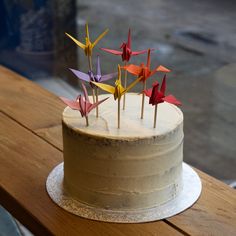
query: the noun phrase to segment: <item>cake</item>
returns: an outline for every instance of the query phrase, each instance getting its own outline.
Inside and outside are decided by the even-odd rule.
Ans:
[[[145,96],[145,106],[144,119],[140,119],[140,106],[141,96],[133,93],[126,93],[126,110],[121,110],[121,128],[117,129],[117,108],[112,95],[108,94],[99,95],[99,100],[110,97],[108,100],[99,106],[99,117],[96,117],[95,110],[91,111],[89,118],[89,126],[85,126],[85,120],[81,116],[79,111],[66,107],[64,110],[62,119],[63,131],[64,161],[64,186],[68,194],[75,199],[92,207],[115,210],[128,210],[152,208],[167,202],[175,198],[182,190],[183,133],[183,115],[180,109],[174,105],[166,102],[158,104],[157,127],[153,128],[153,110],[148,103],[149,99]]]

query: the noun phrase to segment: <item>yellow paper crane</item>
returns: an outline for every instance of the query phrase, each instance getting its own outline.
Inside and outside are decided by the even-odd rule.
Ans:
[[[142,78],[142,77],[137,78],[134,82],[133,82],[126,88],[123,87],[121,83],[121,69],[119,64],[118,66],[118,78],[115,82],[115,87],[107,84],[102,83],[92,82],[94,84],[98,87],[105,91],[106,91],[114,95],[114,99],[116,100],[117,99],[119,100],[122,96],[123,95],[127,92],[139,82]]]
[[[88,24],[86,23],[85,27],[86,31],[85,44],[82,43],[70,35],[71,34],[66,33],[66,35],[74,41],[78,46],[84,50],[85,55],[91,57],[92,55],[92,51],[95,45],[107,34],[108,30],[107,28],[103,33],[98,36],[96,40],[92,43],[90,40],[89,33]]]
[[[118,78],[115,82],[115,87],[110,85],[101,83],[93,82],[92,83],[103,90],[108,92],[114,95],[114,99],[117,100],[118,98],[118,128],[120,128],[120,100],[122,96],[123,95],[136,85],[142,78],[142,76],[138,78],[134,81],[126,88],[123,87],[121,83],[121,72],[120,65],[118,65]]]

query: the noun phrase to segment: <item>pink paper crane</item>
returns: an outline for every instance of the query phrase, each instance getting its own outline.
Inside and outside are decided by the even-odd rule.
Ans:
[[[155,105],[154,120],[154,128],[156,128],[157,109],[157,105],[160,103],[167,102],[176,105],[181,105],[181,102],[178,100],[172,95],[171,94],[166,96],[165,94],[166,88],[166,74],[163,78],[161,86],[160,91],[158,90],[159,86],[159,83],[157,82],[154,83],[151,88],[143,91],[145,95],[149,97],[149,104]]]
[[[75,99],[77,100],[70,100],[66,98],[62,97],[59,98],[67,105],[71,108],[71,109],[80,111],[81,115],[81,116],[86,118],[86,123],[87,127],[89,125],[88,118],[88,114],[95,108],[100,104],[109,98],[106,98],[102,100],[95,103],[90,103],[90,102],[86,88],[84,84],[82,82],[82,87],[84,96],[80,95]]]

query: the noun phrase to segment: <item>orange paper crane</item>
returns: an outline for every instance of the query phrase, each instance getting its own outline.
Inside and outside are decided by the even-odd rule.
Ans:
[[[143,82],[143,90],[146,90],[146,81],[149,77],[153,75],[157,72],[163,72],[167,73],[171,71],[167,68],[161,65],[156,67],[154,70],[151,70],[150,65],[151,67],[151,62],[150,55],[151,51],[149,48],[148,53],[147,59],[147,63],[145,66],[143,62],[140,66],[139,66],[132,64],[122,67],[126,70],[132,74],[133,74],[139,77],[142,77],[141,81]],[[143,94],[142,98],[141,115],[141,119],[143,119],[144,111],[144,105],[145,95]]]
[[[121,97],[138,83],[142,78],[143,77],[139,77],[134,81],[126,88],[123,87],[121,83],[121,72],[120,65],[118,65],[118,78],[115,82],[115,86],[113,86],[106,84],[94,82],[91,83],[95,84],[98,87],[105,91],[109,92],[109,93],[113,94],[115,100],[119,99],[118,100],[118,128],[120,128],[120,101]]]
[[[92,70],[92,64],[91,59],[92,55],[92,51],[96,44],[107,34],[108,30],[108,29],[103,32],[103,33],[98,36],[96,40],[92,43],[90,40],[89,33],[88,24],[85,25],[86,32],[85,43],[86,44],[82,43],[67,33],[65,34],[74,41],[79,47],[83,49],[85,54],[88,58],[89,62],[89,69]]]

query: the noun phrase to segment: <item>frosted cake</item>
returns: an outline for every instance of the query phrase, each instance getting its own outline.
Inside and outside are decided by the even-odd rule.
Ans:
[[[145,115],[144,119],[140,119],[140,104],[141,96],[136,94],[126,93],[126,110],[121,110],[122,127],[117,130],[117,108],[114,104],[113,96],[107,94],[99,96],[99,100],[110,96],[108,100],[99,106],[99,117],[96,117],[94,109],[89,116],[90,125],[85,127],[85,122],[78,111],[73,110],[69,107],[65,108],[62,119],[63,129],[64,161],[64,185],[67,192],[74,198],[83,203],[99,208],[124,210],[141,209],[154,207],[170,201],[178,195],[182,188],[183,135],[183,115],[180,109],[174,105],[165,102],[158,104],[157,127],[153,129],[153,111],[148,104],[148,97],[145,97]]]

